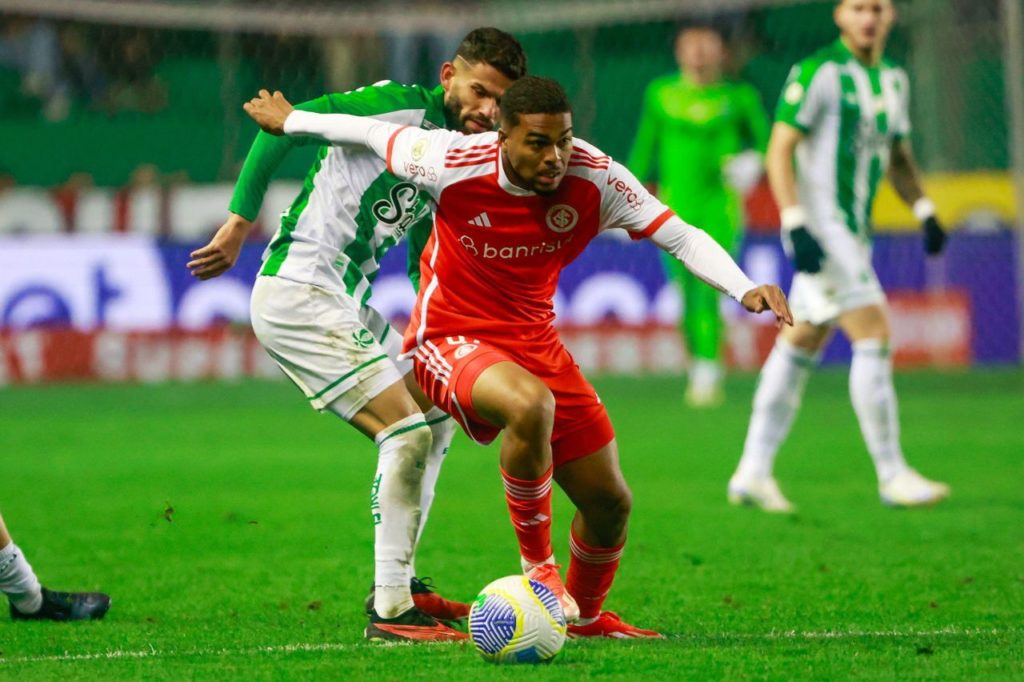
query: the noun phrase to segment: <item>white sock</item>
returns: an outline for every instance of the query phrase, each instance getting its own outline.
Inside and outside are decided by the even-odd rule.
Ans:
[[[436,484],[440,474],[440,470],[457,428],[454,420],[438,408],[434,407],[426,413],[425,418],[430,427],[432,438],[432,444],[426,461],[426,465],[423,477],[420,504],[421,512],[419,526],[416,538],[416,546],[420,542],[435,495]],[[412,576],[416,575],[414,554],[410,569]]]
[[[41,586],[32,568],[25,558],[22,551],[12,542],[0,550],[0,592],[6,594],[11,603],[22,613],[34,613],[42,607],[42,597]]]
[[[422,414],[415,414],[393,424],[379,432],[375,439],[379,449],[377,470],[371,492],[371,511],[375,527],[375,609],[380,616],[386,618],[395,617],[413,606],[409,585],[411,576],[410,568],[416,536],[419,528],[421,486],[426,460],[431,444],[431,434]]]
[[[806,382],[818,360],[818,354],[808,352],[778,338],[761,371],[753,403],[753,409],[743,452],[736,474],[739,478],[762,478],[771,476],[775,457],[782,442],[787,435],[800,405]]]
[[[874,462],[879,482],[884,483],[907,468],[900,444],[897,400],[893,383],[891,357],[887,342],[877,339],[860,340],[852,344],[853,354],[850,371],[849,386],[851,399],[869,452]]]

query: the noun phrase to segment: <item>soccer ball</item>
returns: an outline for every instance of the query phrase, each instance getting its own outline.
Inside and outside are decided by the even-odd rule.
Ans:
[[[559,600],[548,587],[521,574],[498,579],[484,587],[473,603],[469,616],[469,628],[472,639],[478,651],[486,660],[496,663],[537,663],[551,661],[562,649],[566,636],[566,621]]]

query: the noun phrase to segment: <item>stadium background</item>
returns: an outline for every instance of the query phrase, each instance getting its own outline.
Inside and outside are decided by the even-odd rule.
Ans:
[[[20,383],[75,377],[136,377],[132,367],[113,367],[109,358],[139,353],[166,358],[163,368],[148,360],[149,378],[217,376],[259,372],[257,359],[242,361],[225,334],[250,347],[247,335],[215,330],[226,320],[246,325],[248,288],[261,250],[308,168],[312,149],[298,150],[285,160],[269,193],[252,244],[231,276],[205,284],[189,280],[182,266],[189,248],[201,243],[222,223],[234,178],[256,130],[238,105],[259,87],[280,88],[297,101],[387,78],[435,85],[437,64],[469,26],[494,22],[521,38],[534,72],[562,80],[574,102],[577,134],[622,159],[629,150],[646,82],[675,68],[671,46],[679,22],[708,17],[728,34],[733,47],[731,72],[756,86],[769,113],[791,64],[835,36],[828,2],[750,2],[700,3],[632,2],[471,3],[456,13],[444,3],[303,4],[260,1],[242,12],[225,3],[127,3],[6,0],[0,67],[0,240],[1,380]],[[951,366],[1019,363],[1021,351],[1020,276],[1014,186],[1012,116],[1024,117],[1011,73],[1020,57],[1011,37],[1014,2],[918,1],[904,4],[888,50],[911,74],[915,148],[943,220],[954,230],[951,248],[937,262],[925,263],[910,212],[884,187],[875,208],[878,271],[894,302],[896,360],[900,365]],[[672,328],[681,311],[680,297],[664,280],[651,244],[632,245],[610,237],[595,245],[565,275],[556,304],[567,338],[586,369],[615,372],[679,372],[687,360]],[[765,181],[749,196],[742,262],[756,280],[788,283],[791,273],[777,240],[777,214]],[[771,325],[724,302],[732,326],[730,357],[740,367],[755,369],[772,341]],[[406,315],[414,295],[401,273],[402,251],[396,249],[378,278],[374,303],[393,319]],[[848,348],[837,339],[825,361],[846,360]]]
[[[435,84],[439,59],[468,27],[493,24],[515,33],[528,53],[531,71],[560,79],[573,99],[578,134],[623,159],[634,135],[642,89],[651,78],[675,69],[670,43],[680,22],[710,19],[729,32],[733,73],[755,84],[770,113],[790,64],[835,38],[829,3],[782,0],[617,0],[526,2],[416,2],[0,0],[0,470],[0,508],[46,584],[110,590],[116,606],[102,627],[53,630],[0,626],[0,677],[292,678],[298,675],[494,679],[496,671],[470,666],[465,651],[379,651],[359,645],[363,620],[353,600],[371,580],[365,491],[372,473],[371,446],[351,430],[308,410],[247,329],[248,292],[264,245],[308,168],[310,149],[287,158],[265,202],[258,230],[231,274],[204,284],[185,272],[186,255],[222,223],[235,176],[256,129],[239,106],[257,87],[281,88],[295,101],[388,78]],[[1021,212],[1024,163],[1024,4],[1020,0],[913,0],[902,3],[889,51],[911,74],[915,150],[952,239],[943,257],[927,263],[911,214],[884,188],[876,205],[876,266],[892,297],[905,447],[926,473],[954,484],[950,504],[919,514],[896,515],[880,508],[846,392],[844,342],[835,342],[782,455],[778,473],[802,514],[784,522],[726,508],[723,488],[742,444],[755,374],[775,328],[727,303],[733,365],[725,406],[702,414],[683,409],[680,373],[687,359],[673,326],[681,308],[649,244],[602,237],[565,273],[557,302],[561,324],[577,358],[594,376],[616,424],[636,502],[630,545],[610,606],[673,634],[665,647],[575,646],[564,659],[589,675],[760,679],[1013,677],[1021,675],[1024,546],[1020,537],[1024,385],[1021,361]],[[451,596],[466,598],[499,574],[516,570],[493,457],[459,436],[447,465],[420,560]],[[777,215],[764,182],[749,198],[742,263],[756,279],[787,284],[792,273],[778,246]],[[375,305],[399,318],[412,300],[396,248],[375,286]],[[555,534],[563,554],[569,504],[557,498]],[[565,674],[559,665],[537,676]]]

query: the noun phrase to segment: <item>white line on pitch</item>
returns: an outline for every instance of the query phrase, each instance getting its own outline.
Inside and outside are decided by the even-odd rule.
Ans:
[[[213,648],[176,651],[162,651],[151,646],[149,649],[132,651],[118,650],[84,654],[67,653],[55,655],[12,657],[0,657],[0,666],[7,664],[46,662],[66,662],[104,660],[186,657],[221,657],[286,654],[298,652],[331,652],[348,651],[366,645],[360,644],[326,643],[297,643],[246,648]],[[887,630],[877,631],[808,631],[782,630],[763,633],[695,633],[683,635],[670,635],[669,640],[703,639],[796,640],[880,638],[920,638],[954,636],[1000,635],[1004,633],[997,629],[947,627],[936,630],[908,631]]]
[[[954,626],[947,626],[938,630],[906,631],[891,630],[871,631],[815,631],[773,630],[766,633],[716,633],[710,634],[698,633],[670,636],[671,639],[748,639],[752,640],[815,639],[899,638],[990,635],[1004,634],[999,629],[975,628],[961,628]]]
[[[213,648],[176,651],[161,651],[151,646],[146,650],[127,651],[123,650],[111,650],[104,652],[84,654],[74,654],[68,653],[57,655],[13,657],[0,657],[0,665],[17,663],[52,662],[129,659],[163,658],[176,657],[217,657],[246,656],[262,654],[285,654],[297,652],[332,652],[349,650],[358,646],[353,644],[329,643],[299,643],[291,644],[232,649],[226,648]]]

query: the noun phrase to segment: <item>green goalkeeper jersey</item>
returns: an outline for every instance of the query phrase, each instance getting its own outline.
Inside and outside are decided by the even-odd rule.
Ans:
[[[404,236],[409,240],[408,272],[414,287],[419,288],[419,257],[433,227],[430,198],[411,184],[387,173],[384,162],[367,150],[355,147],[321,146],[298,196],[282,216],[279,229],[265,251],[260,275],[280,277],[345,292],[365,305],[384,254]],[[458,127],[444,103],[444,88],[429,89],[386,81],[347,92],[328,95],[297,105],[298,109],[323,113],[342,113],[372,117],[400,124],[427,128]],[[313,140],[259,133],[251,148],[237,182],[229,210],[252,221],[258,214],[271,176],[289,150],[297,144],[320,144]]]
[[[640,123],[628,163],[629,169],[643,182],[657,180],[659,197],[685,220],[694,222],[707,220],[705,208],[709,205],[720,206],[729,219],[738,221],[740,197],[725,182],[722,169],[729,157],[750,148],[763,152],[767,143],[769,124],[756,90],[748,84],[724,81],[708,85],[695,84],[684,75],[677,73],[656,79],[649,84],[645,92]],[[700,224],[711,232],[722,226]]]
[[[867,65],[856,59],[842,41],[838,41],[793,66],[779,101],[776,119],[805,133],[796,150],[797,186],[799,198],[808,215],[808,227],[818,238],[826,238],[831,229],[848,229],[863,239],[869,238],[871,211],[877,189],[888,166],[892,143],[910,134],[909,105],[909,82],[904,70],[885,60],[876,65]]]

